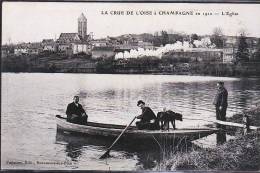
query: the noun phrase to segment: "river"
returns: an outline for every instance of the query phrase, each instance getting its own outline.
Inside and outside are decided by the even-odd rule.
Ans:
[[[65,116],[66,105],[71,102],[74,95],[79,95],[81,103],[89,116],[89,121],[108,123],[121,124],[125,125],[130,122],[134,116],[140,114],[141,110],[135,105],[139,99],[143,100],[156,112],[162,111],[164,107],[183,114],[183,118],[199,119],[208,120],[206,121],[191,120],[177,121],[176,124],[177,128],[186,127],[202,127],[210,122],[206,122],[215,119],[215,112],[212,103],[216,90],[216,81],[224,81],[229,94],[228,100],[229,104],[227,115],[229,117],[236,113],[249,109],[253,101],[260,99],[260,78],[240,78],[172,75],[122,75],[100,74],[63,74],[59,73],[55,74],[47,73],[2,73],[1,128],[1,161],[2,169],[55,169],[120,170],[134,170],[153,169],[158,161],[157,152],[141,152],[119,149],[111,151],[113,157],[103,160],[98,160],[99,156],[103,154],[106,148],[110,143],[106,141],[62,134],[56,133],[56,126],[55,115],[58,114]],[[208,139],[213,143],[215,138],[209,137]]]

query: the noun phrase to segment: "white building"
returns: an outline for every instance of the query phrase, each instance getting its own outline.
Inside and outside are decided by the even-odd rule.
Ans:
[[[17,55],[28,54],[29,53],[29,49],[26,47],[18,47],[14,48],[14,54]]]
[[[87,54],[91,52],[91,46],[85,43],[72,43],[72,53],[75,54],[82,53],[82,52]]]
[[[53,44],[48,44],[44,45],[43,50],[45,51],[56,52],[57,50],[57,46],[54,42]]]
[[[107,40],[99,39],[101,40],[93,40],[91,41],[91,45],[94,47],[104,47],[109,45],[107,44],[109,44]]]
[[[224,48],[223,51],[223,63],[233,63],[235,60],[235,53],[236,51],[234,47],[227,47],[229,48]]]

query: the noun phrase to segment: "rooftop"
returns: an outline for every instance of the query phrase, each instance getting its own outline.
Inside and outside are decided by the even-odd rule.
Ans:
[[[87,19],[83,13],[81,13],[80,17],[79,15],[78,21],[86,21]]]

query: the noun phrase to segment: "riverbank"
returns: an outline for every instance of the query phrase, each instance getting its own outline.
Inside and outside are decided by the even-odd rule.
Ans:
[[[83,56],[67,57],[66,56],[57,54],[58,55],[24,56],[13,56],[2,58],[2,72],[27,72],[34,73],[32,72],[51,73],[91,73],[114,74],[152,74],[195,75],[215,76],[246,77],[260,76],[260,62],[247,62],[235,64],[216,62],[174,62],[170,59],[161,59],[154,57],[144,57],[136,59],[116,60],[113,58],[104,58],[92,59],[92,58]]]
[[[208,149],[198,148],[190,152],[186,153],[179,152],[171,155],[170,159],[166,159],[160,163],[157,167],[163,170],[214,170],[237,171],[260,171],[260,132],[252,132],[246,135],[242,135],[240,129],[236,134],[235,138],[227,142],[222,145],[219,145],[212,149]],[[247,111],[247,113],[250,117],[252,124],[256,126],[260,126],[260,105],[251,110]],[[229,120],[235,120],[234,122],[242,123],[242,118],[241,114],[236,114]]]

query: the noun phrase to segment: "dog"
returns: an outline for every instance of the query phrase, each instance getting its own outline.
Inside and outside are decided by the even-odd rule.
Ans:
[[[182,116],[182,114],[174,112],[170,110],[169,110],[162,112],[158,112],[157,114],[157,118],[159,122],[160,128],[162,130],[169,130],[169,124],[171,121],[171,123],[173,127],[173,129],[176,129],[175,124],[175,120],[183,121]]]

